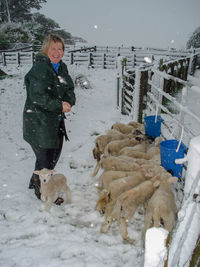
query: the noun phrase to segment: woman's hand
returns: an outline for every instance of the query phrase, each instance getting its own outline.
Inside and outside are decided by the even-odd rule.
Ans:
[[[66,113],[71,111],[71,105],[67,102],[62,102],[62,110],[65,114]]]

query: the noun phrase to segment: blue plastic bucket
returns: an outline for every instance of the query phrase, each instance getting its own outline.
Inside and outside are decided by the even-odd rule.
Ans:
[[[163,120],[158,114],[157,117],[154,115],[150,115],[152,116],[148,116],[144,117],[145,133],[148,136],[155,138],[159,136],[160,136],[161,132],[161,123]]]
[[[180,158],[184,158],[184,153],[185,153],[187,148],[186,147],[182,142],[179,147],[179,150],[176,152],[179,142],[179,141],[178,141],[174,139],[170,140],[166,140],[161,142],[160,145],[161,165],[174,176],[181,178],[182,174],[183,164],[177,164],[176,165],[175,160]]]

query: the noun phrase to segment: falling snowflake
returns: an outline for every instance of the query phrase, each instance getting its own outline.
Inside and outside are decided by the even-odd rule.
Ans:
[[[62,83],[66,84],[66,81],[63,77],[59,76],[58,75],[59,82]]]

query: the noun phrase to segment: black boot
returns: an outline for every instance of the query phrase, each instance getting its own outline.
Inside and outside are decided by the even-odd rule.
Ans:
[[[35,174],[33,174],[30,180],[29,187],[29,189],[33,189],[35,190],[35,194],[39,200],[41,195],[40,190],[40,183],[39,176]]]

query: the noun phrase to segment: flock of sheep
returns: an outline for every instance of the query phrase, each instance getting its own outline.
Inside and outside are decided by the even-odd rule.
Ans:
[[[114,220],[118,221],[121,237],[126,241],[133,244],[134,240],[129,237],[127,229],[128,224],[138,207],[142,204],[145,209],[145,224],[143,234],[143,240],[145,240],[145,234],[148,228],[153,227],[162,227],[171,233],[175,225],[177,213],[177,209],[175,200],[171,185],[179,179],[175,178],[161,166],[160,151],[159,143],[163,140],[160,136],[153,140],[145,135],[144,124],[132,121],[127,124],[119,123],[113,124],[111,128],[106,134],[98,136],[95,141],[95,146],[93,150],[93,157],[98,160],[92,176],[96,176],[100,168],[104,170],[98,179],[98,187],[99,197],[95,209],[105,216],[105,220],[101,227],[101,232],[106,233]]]

